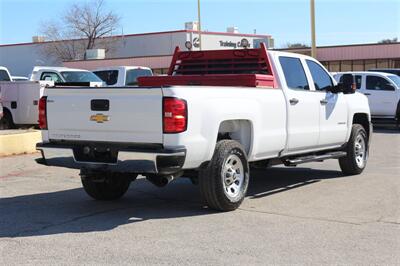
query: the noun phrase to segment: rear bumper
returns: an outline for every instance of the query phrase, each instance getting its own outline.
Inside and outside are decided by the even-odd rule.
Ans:
[[[94,153],[88,156],[82,153],[84,147],[90,147],[95,150],[94,145],[64,145],[49,143],[38,143],[35,148],[41,152],[42,158],[37,160],[38,163],[50,166],[54,166],[77,169],[90,169],[102,171],[145,174],[147,173],[160,174],[172,174],[180,171],[184,163],[187,151],[183,148],[169,149],[155,149],[131,148],[127,149],[123,148],[117,148],[110,146],[104,154],[103,152],[101,158]],[[112,151],[107,153],[108,149]]]

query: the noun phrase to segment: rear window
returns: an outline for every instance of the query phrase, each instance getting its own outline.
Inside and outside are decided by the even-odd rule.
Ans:
[[[8,74],[5,70],[0,70],[0,81],[10,81],[10,78]]]
[[[102,80],[94,74],[92,72],[80,71],[65,71],[61,72],[61,74],[66,81],[67,82],[102,82]]]
[[[143,76],[152,76],[152,71],[148,69],[131,69],[133,70],[128,70],[126,76],[126,84],[124,84],[130,86],[134,86],[138,85],[137,78]]]
[[[286,82],[288,87],[294,89],[298,89],[309,90],[309,87],[307,79],[301,62],[300,59],[296,58],[288,57],[280,57],[279,59],[284,73]]]
[[[104,71],[94,71],[93,73],[96,75],[108,85],[114,85],[117,83],[118,79],[118,70],[106,70]]]

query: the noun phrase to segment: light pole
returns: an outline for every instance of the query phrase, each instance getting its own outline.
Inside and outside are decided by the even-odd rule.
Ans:
[[[315,4],[314,0],[310,0],[310,7],[311,25],[311,56],[314,58],[316,58],[317,54],[316,53],[316,44],[315,27]]]
[[[198,27],[199,43],[199,50],[203,49],[202,48],[202,44],[201,31],[201,20],[200,5],[200,0],[198,0]]]

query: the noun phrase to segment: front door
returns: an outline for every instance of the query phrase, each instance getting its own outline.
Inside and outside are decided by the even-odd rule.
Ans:
[[[334,85],[330,76],[322,66],[316,62],[311,60],[306,60],[307,65],[311,75],[313,88],[318,96],[320,113],[319,122],[320,130],[318,145],[320,147],[327,147],[340,145],[345,142],[347,133],[348,125],[347,126],[348,112],[347,105],[345,97],[343,93],[332,93],[327,90]]]

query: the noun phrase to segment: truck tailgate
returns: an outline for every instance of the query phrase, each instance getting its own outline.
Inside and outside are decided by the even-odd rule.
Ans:
[[[161,88],[148,88],[144,89],[136,88],[56,88],[47,90],[47,116],[49,140],[56,140],[95,141],[141,143],[162,143],[163,139],[162,118],[162,92]]]

